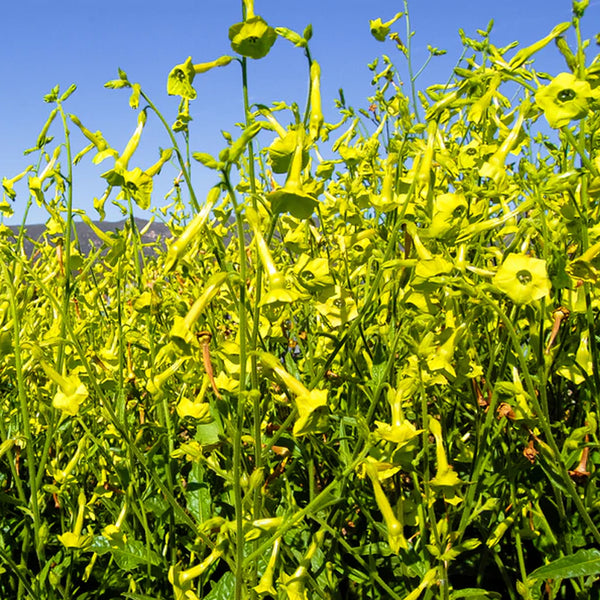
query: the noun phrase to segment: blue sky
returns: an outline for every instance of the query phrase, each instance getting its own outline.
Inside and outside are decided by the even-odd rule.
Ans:
[[[241,19],[241,0],[202,1],[198,0],[160,1],[21,0],[3,3],[0,59],[0,176],[13,177],[29,163],[22,150],[33,146],[51,108],[41,98],[58,83],[64,91],[73,82],[79,88],[65,105],[67,111],[76,114],[91,131],[101,130],[110,145],[121,151],[136,126],[136,115],[128,105],[128,92],[104,89],[103,83],[116,77],[118,67],[126,71],[131,81],[138,82],[171,123],[176,116],[178,100],[166,94],[166,77],[171,68],[191,55],[194,62],[205,62],[230,53],[228,27]],[[366,109],[371,77],[367,64],[382,54],[388,54],[399,67],[405,63],[392,42],[379,43],[369,34],[369,19],[380,17],[385,21],[404,8],[401,0],[255,0],[255,11],[273,26],[285,26],[301,33],[307,24],[313,24],[312,55],[321,64],[323,101],[326,115],[335,120],[333,102],[342,87],[348,104]],[[545,36],[557,23],[571,20],[571,0],[409,0],[414,63],[417,68],[427,56],[427,44],[448,50],[445,56],[434,58],[419,84],[446,83],[461,52],[459,28],[472,38],[494,18],[492,42],[501,47],[515,40],[526,46]],[[223,145],[220,130],[234,131],[234,124],[243,118],[240,69],[234,64],[197,77],[195,83],[199,98],[191,104],[191,150],[217,153]],[[306,98],[306,62],[302,52],[280,38],[266,59],[250,62],[250,101],[268,104],[278,100],[297,101],[302,107]],[[75,171],[75,205],[95,217],[91,202],[104,191],[104,181],[98,176],[113,165],[110,159],[98,166],[93,166],[89,155]],[[158,158],[158,146],[167,147],[169,139],[151,114],[140,148],[129,166],[147,167]],[[553,75],[567,69],[553,44],[541,53],[536,67]],[[584,36],[592,38],[600,28],[600,0],[592,0],[584,21]],[[14,216],[4,221],[9,224],[20,223],[27,198],[25,186],[19,184]],[[158,207],[176,172],[167,165],[161,176],[165,190],[158,185],[152,203]],[[214,173],[198,168],[194,176],[201,195],[215,180]],[[29,214],[30,223],[46,220],[46,212],[36,208]],[[73,139],[75,153],[86,144],[75,129]],[[399,20],[393,28],[406,43],[405,23]],[[120,219],[119,210],[107,204],[107,219]],[[61,136],[57,121],[49,133]],[[599,51],[592,42],[590,58]]]

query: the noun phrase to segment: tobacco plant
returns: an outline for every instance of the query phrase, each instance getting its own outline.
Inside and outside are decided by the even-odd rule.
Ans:
[[[494,46],[491,23],[473,39],[461,32],[465,52],[446,83],[420,89],[411,56],[408,7],[389,21],[371,20],[371,32],[391,53],[371,62],[373,93],[365,110],[347,106],[341,90],[332,124],[320,92],[321,67],[310,51],[311,26],[301,33],[270,25],[244,0],[241,21],[228,30],[232,54],[199,63],[189,57],[167,74],[167,93],[180,98],[178,114],[168,118],[124,70],[105,87],[127,90],[138,119],[126,148],[119,150],[65,108],[75,88],[52,90],[44,100],[54,106],[30,154],[36,158],[25,172],[2,180],[5,214],[15,201],[41,205],[49,212],[44,235],[28,251],[25,219],[17,232],[2,225],[0,307],[1,463],[0,594],[17,599],[167,598],[197,599],[488,598],[588,598],[599,591],[598,419],[600,391],[597,318],[600,239],[600,54],[592,58],[579,28],[588,1],[573,2],[573,18],[530,47]],[[196,147],[192,117],[197,81],[219,66],[240,75],[244,114],[215,157]],[[249,62],[268,59],[278,38],[306,55],[307,103],[249,104]],[[106,233],[78,205],[73,186],[77,163],[90,159],[101,168],[107,191],[93,203],[100,220],[112,195],[126,218],[123,229]],[[152,165],[138,165],[135,154],[149,119],[163,123],[171,142]],[[148,209],[170,229],[167,238],[144,243],[134,208]],[[535,53],[555,44],[558,64],[551,75],[535,70]],[[192,175],[209,168],[215,182],[206,197],[198,196]],[[78,240],[78,219],[96,232],[97,245],[85,251]],[[156,177],[172,178],[173,187],[161,201],[151,195]],[[402,18],[406,24],[406,45],[392,27]],[[428,62],[444,51],[431,47]]]

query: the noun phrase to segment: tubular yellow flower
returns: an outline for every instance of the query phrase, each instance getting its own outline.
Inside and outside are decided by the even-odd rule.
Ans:
[[[230,27],[229,32],[229,39],[233,50],[239,54],[248,58],[259,59],[267,55],[270,49],[277,39],[277,34],[275,30],[267,24],[263,18],[254,14],[253,0],[244,0],[244,4],[246,9],[246,18],[244,22],[238,23]]]
[[[497,186],[501,186],[505,183],[506,177],[505,162],[509,152],[512,150],[516,142],[522,126],[525,114],[529,107],[529,103],[523,103],[520,110],[519,115],[513,127],[499,148],[479,170],[479,175],[483,177],[488,177],[494,180]]]
[[[170,332],[170,336],[186,343],[190,343],[192,336],[192,330],[199,317],[208,305],[219,292],[227,278],[227,274],[223,272],[218,272],[211,276],[207,281],[200,295],[196,300],[184,318],[176,317],[174,324]]]
[[[547,275],[546,264],[544,260],[531,257],[526,255],[510,253],[494,276],[492,281],[495,286],[510,297],[517,304],[527,304],[538,300],[548,295],[551,289],[551,285]]]
[[[539,88],[535,95],[535,101],[543,111],[549,124],[553,128],[560,128],[566,125],[571,121],[581,119],[587,115],[590,107],[590,99],[600,99],[600,91],[592,90],[588,82],[580,80],[570,73],[560,73],[546,86]]]
[[[53,407],[60,410],[69,416],[74,416],[78,413],[80,405],[88,396],[88,390],[76,374],[65,376],[60,374],[49,365],[42,361],[41,365],[44,371],[50,380],[57,384],[58,388],[52,402]]]
[[[147,115],[146,110],[143,110],[139,113],[137,126],[132,136],[128,142],[123,152],[115,163],[115,171],[122,169],[127,169],[129,161],[139,144],[142,132],[147,120]]]
[[[175,66],[168,75],[167,84],[167,93],[170,95],[178,95],[185,99],[194,100],[197,95],[195,90],[192,85],[196,73],[192,61],[191,55],[184,63]]]
[[[388,541],[390,548],[395,554],[399,553],[400,548],[408,549],[408,544],[403,532],[403,524],[395,515],[387,497],[384,492],[380,482],[376,464],[372,463],[364,463],[365,470],[372,483],[375,499],[385,521],[388,532]]]
[[[310,95],[311,113],[309,127],[309,135],[311,140],[316,140],[319,136],[324,121],[324,117],[322,111],[320,84],[320,77],[321,73],[319,64],[315,61],[313,61],[310,68],[311,82],[311,91]]]
[[[93,536],[92,534],[84,535],[80,535],[83,528],[84,514],[86,502],[85,494],[81,491],[78,497],[78,511],[73,532],[66,532],[58,536],[59,541],[67,548],[78,549],[84,548],[91,543]]]
[[[274,574],[280,546],[280,538],[277,538],[274,543],[271,555],[268,563],[260,579],[259,584],[252,589],[261,597],[267,595],[276,596],[277,593],[273,585]]]
[[[72,122],[79,128],[81,132],[93,145],[96,149],[97,153],[93,160],[93,164],[99,164],[103,160],[109,156],[116,158],[118,158],[118,152],[110,147],[103,137],[100,131],[93,133],[91,131],[84,127],[79,118],[71,114],[69,116]]]
[[[198,596],[193,592],[193,580],[203,574],[213,563],[221,558],[225,552],[228,545],[226,541],[221,541],[202,562],[197,565],[182,571],[179,565],[171,566],[168,573],[168,581],[172,584],[175,598],[175,600],[197,600]]]
[[[325,422],[323,416],[327,411],[327,390],[317,389],[308,390],[304,385],[287,371],[278,359],[272,355],[265,352],[258,352],[258,357],[263,365],[274,372],[288,390],[296,396],[295,403],[299,416],[293,427],[293,432],[295,436],[301,436],[321,429]]]
[[[33,165],[30,165],[22,172],[11,179],[7,179],[6,177],[3,177],[2,182],[3,191],[13,200],[16,198],[16,194],[14,191],[14,184],[24,177],[29,171],[33,169]]]
[[[317,200],[310,194],[303,190],[302,181],[302,175],[304,148],[304,129],[297,129],[297,143],[286,182],[283,188],[279,188],[267,195],[274,213],[280,213],[288,212],[293,216],[299,219],[308,219],[312,215],[317,204]]]
[[[391,25],[393,25],[397,20],[403,16],[404,12],[399,12],[390,20],[386,22],[382,22],[381,18],[378,18],[369,22],[370,27],[370,31],[373,36],[376,40],[381,42],[385,41],[386,37],[389,33]]]

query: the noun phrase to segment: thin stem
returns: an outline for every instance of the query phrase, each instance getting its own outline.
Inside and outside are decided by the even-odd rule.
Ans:
[[[244,421],[244,408],[246,397],[246,362],[248,355],[246,291],[247,265],[244,229],[241,208],[237,201],[235,192],[229,180],[229,173],[224,170],[223,175],[224,182],[230,196],[235,212],[238,242],[238,251],[240,274],[240,280],[238,290],[239,345],[240,349],[239,354],[240,361],[239,388],[234,418],[233,461],[234,498],[236,524],[235,594],[235,600],[241,600],[244,594],[243,585],[244,544],[243,517],[243,502],[241,485],[242,471],[242,432]],[[257,444],[261,443],[256,439]]]
[[[416,87],[415,82],[417,78],[413,75],[411,44],[412,34],[410,26],[410,22],[408,0],[403,0],[405,12],[406,34],[406,39],[407,63],[409,78],[411,86],[411,95],[415,117],[417,122],[421,121],[418,109]]]
[[[17,389],[19,408],[25,442],[25,449],[27,461],[28,480],[30,489],[29,504],[31,509],[35,549],[40,565],[43,566],[45,554],[43,545],[40,539],[41,517],[38,501],[38,492],[35,447],[35,441],[31,427],[31,414],[25,382],[23,375],[24,369],[21,342],[21,316],[17,302],[16,291],[11,277],[4,261],[1,261],[2,272],[8,292],[13,321],[13,344]]]
[[[157,108],[143,91],[141,91],[141,95],[162,123],[166,130],[169,136],[178,159],[181,171],[183,174],[190,196],[190,201],[195,212],[199,212],[200,207],[192,185],[190,172],[189,171],[189,164],[185,161],[174,134],[171,128],[160,112]]]

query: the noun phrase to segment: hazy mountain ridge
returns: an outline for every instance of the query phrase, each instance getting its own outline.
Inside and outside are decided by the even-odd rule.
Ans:
[[[82,221],[74,221],[81,252],[86,254],[94,248],[97,248],[104,243],[97,235],[92,228]],[[166,238],[171,237],[171,233],[168,227],[162,223],[154,221],[141,236],[142,244],[151,244],[155,242],[160,238],[163,243]],[[34,243],[42,237],[47,229],[46,224],[33,224],[25,226],[25,241],[24,245],[26,253],[30,254],[33,249]],[[124,219],[119,221],[93,221],[94,225],[100,230],[104,232],[115,232],[124,229],[129,220]],[[139,232],[148,226],[148,220],[136,218],[135,222]],[[16,237],[21,227],[18,225],[10,225],[9,228]],[[152,253],[152,248],[145,248],[145,253]]]

